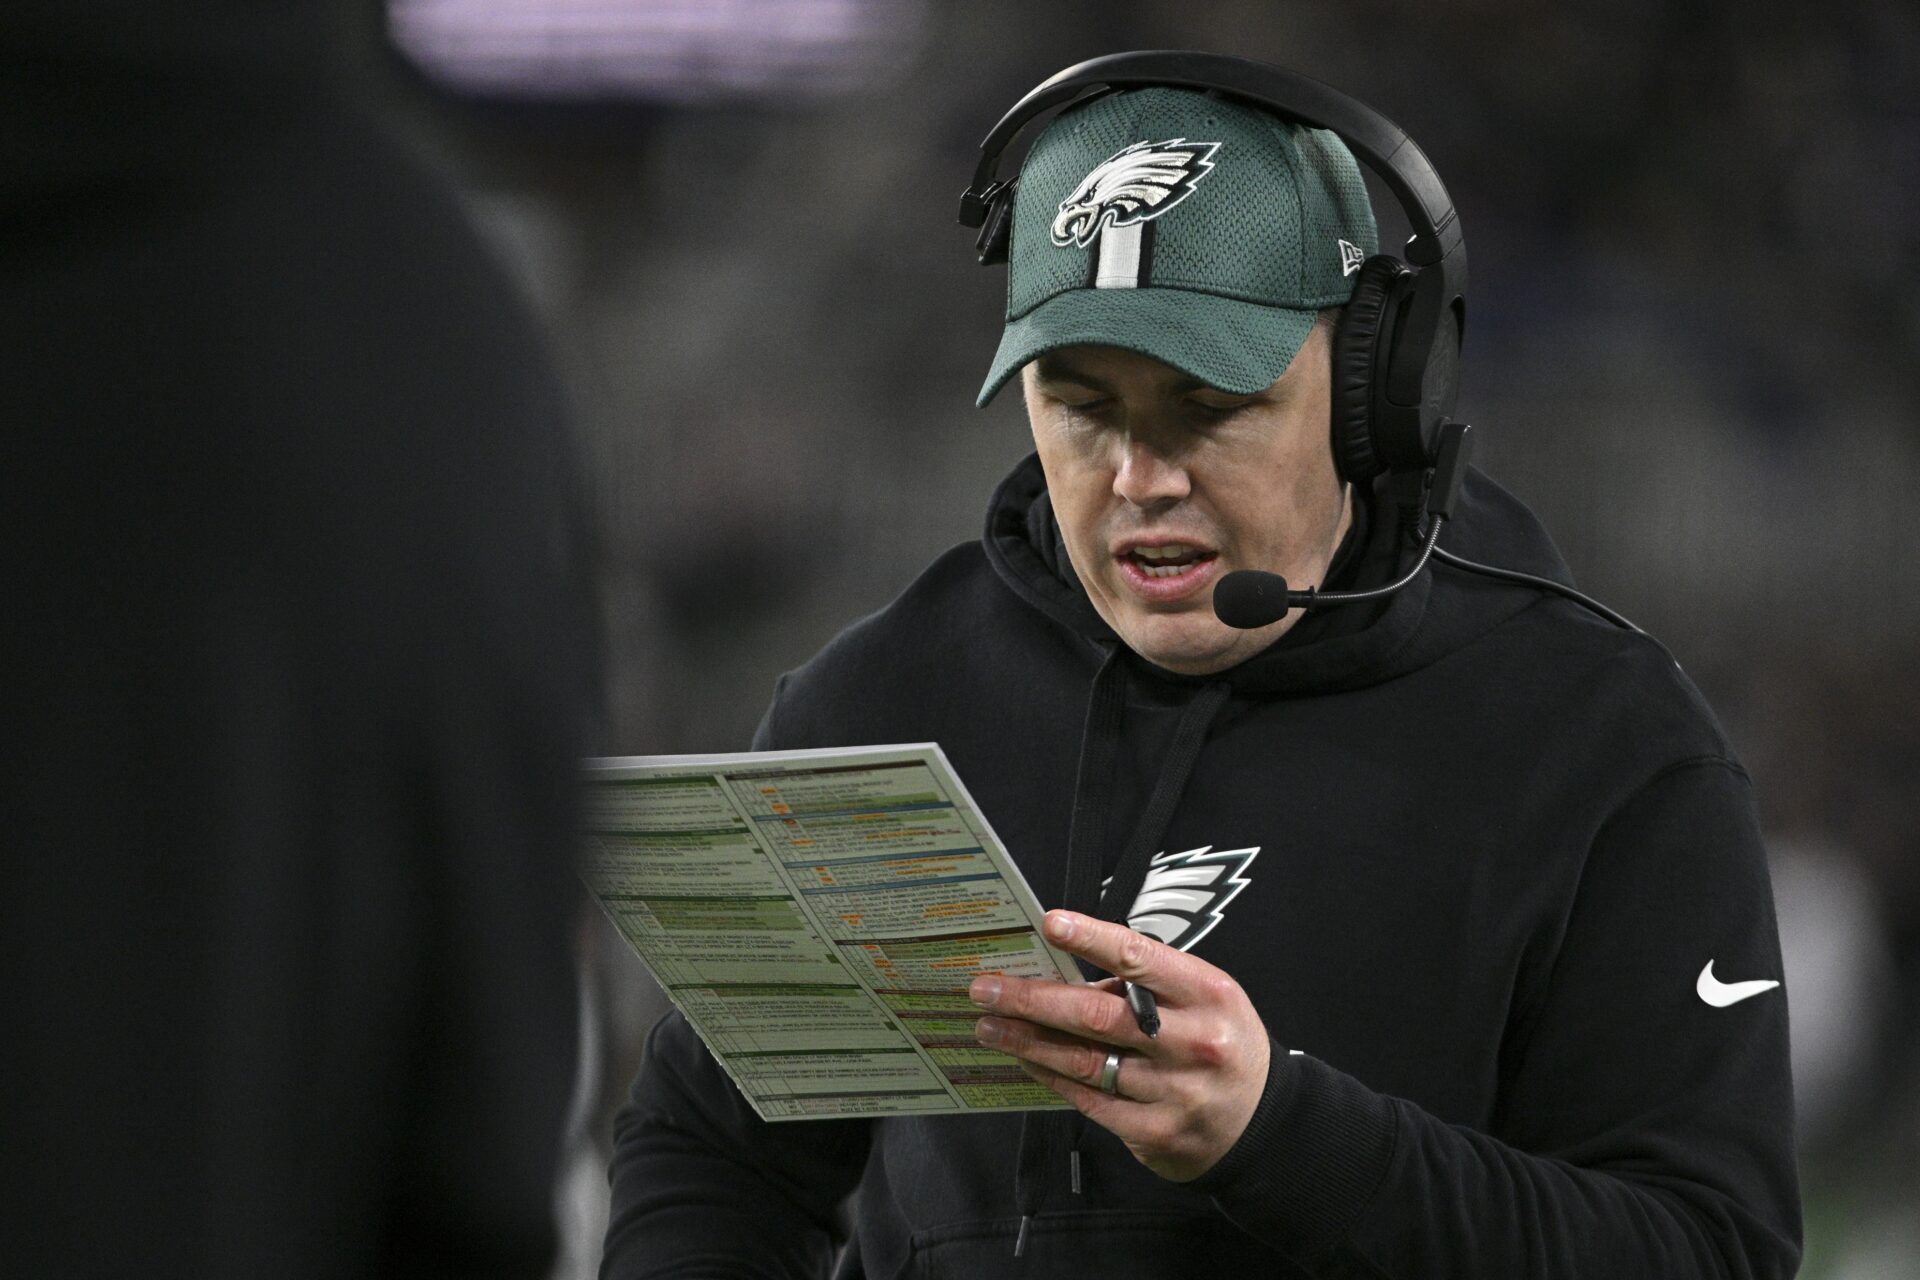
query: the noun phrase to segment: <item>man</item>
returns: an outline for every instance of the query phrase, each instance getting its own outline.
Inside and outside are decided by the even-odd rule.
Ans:
[[[983,543],[960,546],[777,685],[756,749],[939,740],[1045,903],[1056,942],[1112,976],[1088,988],[991,977],[973,982],[980,1040],[1014,1055],[1079,1113],[760,1124],[677,1013],[659,1023],[617,1131],[606,1275],[825,1274],[851,1193],[855,1265],[868,1276],[1790,1276],[1801,1233],[1776,926],[1748,780],[1711,712],[1662,648],[1554,594],[1437,564],[1396,594],[1236,631],[1213,616],[1212,588],[1228,571],[1258,568],[1334,588],[1389,582],[1414,554],[1386,484],[1345,484],[1331,455],[1329,332],[1377,235],[1353,159],[1336,137],[1194,90],[1146,87],[1094,97],[1049,124],[1024,164],[1013,210],[1009,323],[980,400],[1018,375],[1036,447],[994,494]],[[1567,570],[1535,517],[1483,474],[1469,471],[1445,541],[1461,557],[1567,582]],[[1120,220],[1083,207],[1104,173],[1144,143],[1184,180],[1151,214],[1151,275],[1141,233],[1110,256],[1099,242]],[[1157,992],[1163,1025],[1145,1036],[1117,988],[1125,978]],[[1099,888],[1111,879],[1144,884],[1125,914]]]

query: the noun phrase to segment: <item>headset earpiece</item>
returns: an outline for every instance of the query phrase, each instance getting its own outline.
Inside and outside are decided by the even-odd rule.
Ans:
[[[1381,417],[1378,411],[1382,380],[1390,361],[1393,320],[1415,273],[1393,256],[1376,255],[1364,260],[1335,334],[1332,356],[1332,405],[1331,440],[1336,469],[1342,478],[1363,485],[1387,467],[1385,443],[1375,437]]]

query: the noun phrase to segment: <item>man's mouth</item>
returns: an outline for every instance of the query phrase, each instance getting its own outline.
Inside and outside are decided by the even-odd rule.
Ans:
[[[1214,558],[1216,553],[1183,544],[1166,544],[1157,546],[1136,546],[1124,556],[1150,578],[1174,578],[1185,574],[1204,561]]]
[[[1177,542],[1136,543],[1118,552],[1115,557],[1122,578],[1136,599],[1151,605],[1176,605],[1200,594],[1218,573],[1218,552],[1201,546]]]

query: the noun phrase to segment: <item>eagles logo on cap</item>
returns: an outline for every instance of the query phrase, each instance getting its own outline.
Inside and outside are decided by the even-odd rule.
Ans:
[[[1124,148],[1090,171],[1070,195],[1061,202],[1050,232],[1053,243],[1061,247],[1089,245],[1103,226],[1126,227],[1156,218],[1184,199],[1213,167],[1212,156],[1221,144],[1176,138],[1158,142],[1142,141]]]

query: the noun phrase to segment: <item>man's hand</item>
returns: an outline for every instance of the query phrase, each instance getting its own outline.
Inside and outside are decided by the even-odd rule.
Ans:
[[[1181,1183],[1204,1174],[1235,1143],[1251,1117],[1268,1078],[1269,1042],[1264,1025],[1240,986],[1225,971],[1123,926],[1061,910],[1046,915],[1047,937],[1057,945],[1117,975],[1090,986],[988,975],[974,980],[969,997],[995,1016],[982,1017],[975,1028],[982,1043],[1015,1056],[1027,1072],[1121,1139],[1141,1162],[1164,1178]],[[1120,989],[1122,979],[1140,983],[1156,995],[1163,1024],[1156,1040],[1141,1033]],[[1096,1087],[1108,1053],[1115,1046],[1124,1050],[1114,1096]]]

